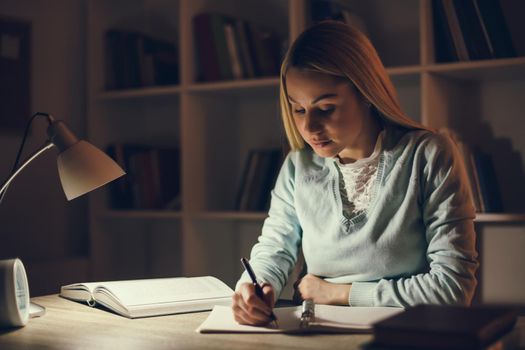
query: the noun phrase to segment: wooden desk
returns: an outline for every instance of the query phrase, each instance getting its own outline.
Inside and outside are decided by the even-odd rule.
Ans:
[[[114,350],[123,349],[262,349],[316,349],[359,349],[361,344],[371,339],[371,335],[332,335],[326,334],[297,336],[277,334],[199,334],[194,331],[208,316],[209,312],[175,315],[131,320],[105,311],[63,299],[55,295],[32,298],[34,302],[46,307],[46,315],[40,318],[31,319],[26,327],[0,331],[0,350],[15,349],[110,349]]]

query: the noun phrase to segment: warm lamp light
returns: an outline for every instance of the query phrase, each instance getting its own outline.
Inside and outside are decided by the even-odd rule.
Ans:
[[[26,166],[43,153],[54,146],[59,150],[57,162],[60,179],[67,200],[71,200],[102,186],[122,176],[126,173],[107,155],[89,143],[77,138],[62,121],[55,121],[51,115],[38,112],[29,121],[11,173],[0,189],[0,204],[9,185],[13,180]],[[18,258],[8,260],[0,260],[0,328],[4,326],[23,326],[27,323],[30,313],[30,309],[34,309],[36,314],[42,314],[46,309],[29,302],[29,290],[26,273],[22,263]],[[44,145],[30,156],[18,167],[19,161],[29,129],[34,119],[39,116],[45,116],[49,124],[47,132],[49,138]]]

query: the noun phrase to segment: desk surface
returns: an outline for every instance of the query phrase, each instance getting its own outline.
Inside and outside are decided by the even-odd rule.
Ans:
[[[210,312],[193,313],[131,320],[112,313],[63,299],[55,295],[33,298],[32,301],[46,307],[46,315],[40,318],[31,319],[25,327],[0,331],[0,350],[15,349],[103,349],[225,349],[302,349],[359,349],[360,345],[371,339],[371,335],[323,334],[300,336],[277,334],[199,334],[194,331],[206,318]]]

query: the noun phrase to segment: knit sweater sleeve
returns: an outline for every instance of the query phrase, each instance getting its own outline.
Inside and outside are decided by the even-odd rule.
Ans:
[[[276,298],[278,298],[287,281],[289,275],[296,263],[301,237],[301,230],[294,203],[294,189],[295,167],[293,158],[298,156],[298,152],[292,152],[286,158],[278,176],[275,186],[271,194],[271,203],[268,216],[263,225],[262,232],[252,250],[250,257],[250,263],[259,281],[270,283],[274,289]],[[236,290],[242,282],[250,282],[249,277],[245,271],[237,283]]]
[[[419,162],[420,173],[419,178],[421,192],[420,205],[427,244],[426,254],[429,265],[429,271],[420,274],[394,279],[382,279],[376,282],[357,282],[352,285],[349,301],[352,306],[398,306],[405,307],[421,303],[440,304],[455,304],[466,305],[470,304],[476,285],[475,272],[478,266],[475,244],[475,234],[473,221],[475,213],[463,163],[456,147],[450,138],[440,135],[434,135],[421,142],[415,161]]]

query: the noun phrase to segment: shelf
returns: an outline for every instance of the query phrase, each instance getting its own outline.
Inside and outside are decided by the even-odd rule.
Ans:
[[[392,77],[402,76],[407,75],[415,75],[423,72],[424,71],[424,67],[419,65],[414,65],[416,66],[412,66],[386,67],[386,69],[387,73]]]
[[[267,212],[251,212],[229,211],[223,212],[203,212],[191,214],[192,219],[217,220],[232,220],[255,221],[263,221],[268,216]]]
[[[480,81],[504,79],[515,79],[525,77],[525,57],[518,57],[516,58],[496,59],[450,63],[434,64],[423,67],[425,72],[434,73],[460,79]]]
[[[181,211],[172,211],[150,210],[109,210],[101,215],[103,218],[110,219],[181,219],[183,215]]]
[[[241,80],[223,81],[211,82],[195,83],[188,86],[186,91],[197,93],[215,93],[219,92],[232,93],[237,93],[246,89],[254,90],[261,89],[278,89],[279,85],[279,77],[268,77],[266,78],[262,78]]]
[[[147,87],[131,89],[120,90],[110,91],[106,91],[99,93],[98,98],[101,100],[134,99],[133,98],[147,97],[158,96],[167,96],[180,94],[182,87],[178,86],[163,86]]]
[[[497,213],[477,213],[476,216],[475,223],[504,223],[502,224],[525,223],[525,214],[519,214]]]

